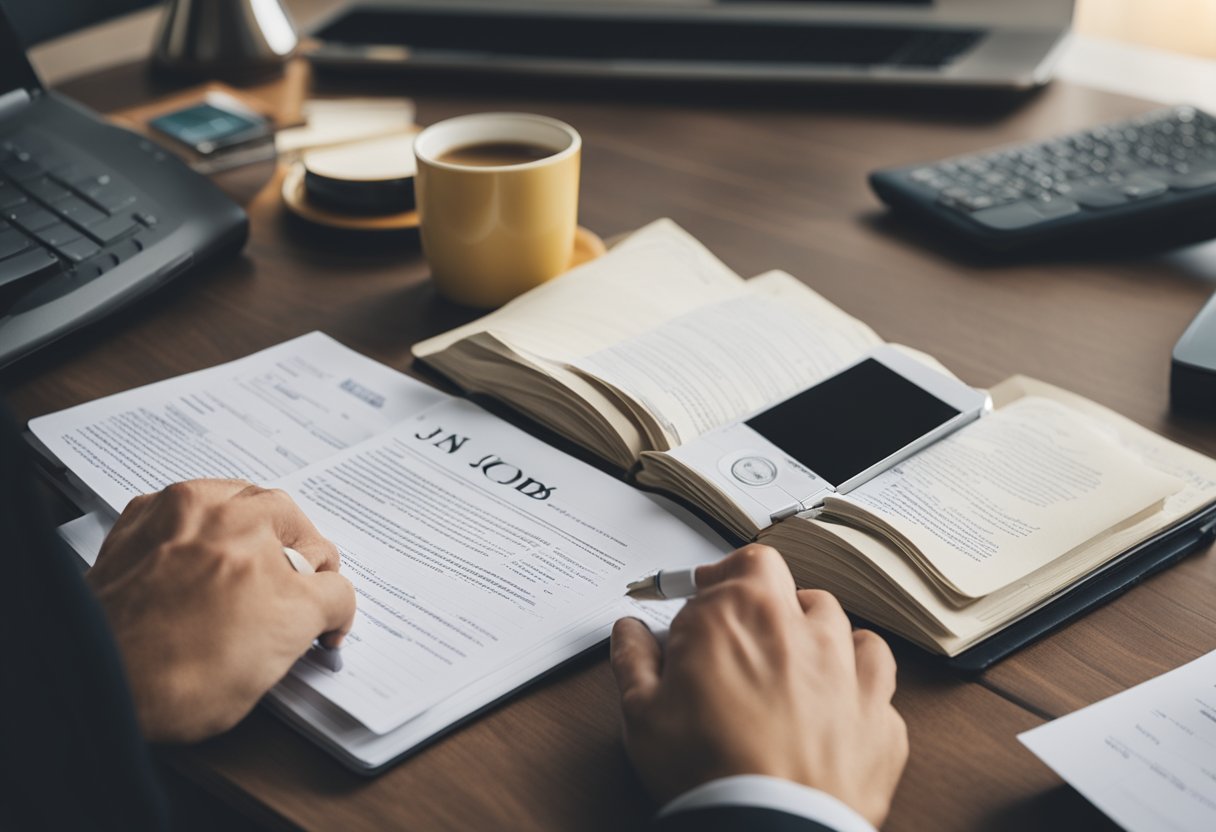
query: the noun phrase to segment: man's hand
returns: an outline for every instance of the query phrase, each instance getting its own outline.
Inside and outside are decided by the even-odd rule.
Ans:
[[[884,820],[908,754],[906,728],[890,701],[895,691],[896,665],[886,642],[870,631],[852,632],[847,618],[832,594],[814,590],[797,591],[789,571],[776,549],[753,544],[697,571],[698,591],[672,622],[665,653],[648,629],[637,619],[618,620],[612,636],[611,660],[621,694],[626,747],[643,781],[659,801],[665,802],[694,787],[714,779],[739,774],[769,775],[814,787],[843,801],[877,826]]]
[[[352,624],[356,600],[350,582],[337,574],[340,559],[334,546],[322,537],[287,494],[232,480],[200,480],[173,485],[159,493],[134,498],[115,524],[87,578],[102,605],[124,661],[141,728],[150,741],[194,741],[227,730],[248,713],[263,694],[281,678],[319,635],[328,646],[337,646]],[[314,575],[297,574],[283,554],[284,545],[296,549],[318,570]]]

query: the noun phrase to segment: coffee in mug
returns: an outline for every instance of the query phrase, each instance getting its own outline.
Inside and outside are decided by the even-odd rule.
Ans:
[[[485,142],[455,148],[439,156],[439,161],[449,164],[482,167],[505,166],[524,164],[540,160],[553,155],[553,151],[547,147],[517,142]]]
[[[489,113],[456,117],[428,127],[414,141],[418,169],[415,185],[423,249],[439,292],[453,301],[483,308],[495,307],[567,270],[572,256],[576,231],[581,142],[580,134],[567,124],[544,116],[515,113]]]

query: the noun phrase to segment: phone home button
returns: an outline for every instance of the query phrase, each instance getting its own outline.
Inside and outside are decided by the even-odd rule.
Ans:
[[[730,471],[734,478],[745,485],[756,487],[768,485],[775,481],[778,471],[777,467],[773,462],[766,458],[758,456],[745,456],[735,461],[731,466]]]

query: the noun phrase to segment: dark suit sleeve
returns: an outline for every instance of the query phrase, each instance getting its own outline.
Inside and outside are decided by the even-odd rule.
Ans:
[[[0,602],[4,624],[0,650],[0,829],[45,830],[162,830],[168,827],[165,804],[136,722],[121,662],[99,606],[83,581],[75,556],[62,545],[46,518],[39,485],[19,435],[0,406]]]
[[[716,806],[681,811],[656,820],[651,827],[653,832],[835,832],[832,828],[812,820],[777,810],[757,807],[731,806]]]

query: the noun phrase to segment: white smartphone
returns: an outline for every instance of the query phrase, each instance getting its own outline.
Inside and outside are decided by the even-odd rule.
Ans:
[[[933,369],[889,346],[882,346],[825,380],[747,419],[706,434],[669,453],[732,496],[761,525],[818,506],[830,494],[845,493],[992,409],[987,394]]]

